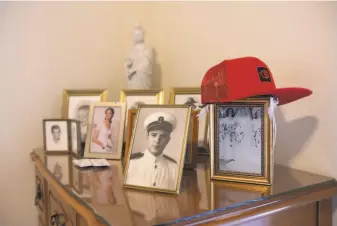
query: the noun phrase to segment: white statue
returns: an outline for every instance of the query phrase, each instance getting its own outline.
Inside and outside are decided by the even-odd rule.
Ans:
[[[128,84],[128,89],[152,89],[152,73],[153,55],[152,48],[146,47],[144,41],[144,32],[141,26],[138,24],[134,26],[133,36],[134,46],[128,58],[125,63],[125,66]]]

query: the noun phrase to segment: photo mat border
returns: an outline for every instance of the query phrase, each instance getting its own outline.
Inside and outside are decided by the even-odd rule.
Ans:
[[[134,132],[132,135],[128,156],[126,156],[126,166],[125,164],[124,170],[123,187],[128,188],[141,190],[148,191],[152,191],[164,193],[179,194],[184,167],[186,147],[187,143],[188,135],[189,124],[191,119],[191,113],[192,111],[190,106],[184,105],[178,105],[162,104],[160,105],[139,105],[136,117],[135,123]],[[127,178],[128,174],[129,164],[131,153],[131,151],[133,147],[135,136],[135,131],[136,131],[139,118],[140,111],[145,108],[152,108],[156,109],[167,108],[186,108],[187,110],[185,126],[185,131],[183,141],[182,149],[180,157],[179,167],[177,179],[176,188],[175,190],[171,190],[154,188],[142,186],[130,185],[126,183]]]
[[[101,158],[113,160],[119,160],[122,158],[123,140],[124,131],[125,117],[125,103],[119,102],[101,102],[99,103],[95,103],[90,105],[89,118],[87,134],[84,151],[83,157],[86,158]],[[94,111],[96,107],[119,107],[120,109],[120,122],[118,138],[117,154],[105,153],[91,153],[90,151],[90,147],[92,142],[91,139],[92,135]]]
[[[210,106],[210,141],[211,159],[210,157],[211,165],[211,179],[238,182],[267,185],[271,185],[273,177],[273,157],[271,152],[272,150],[272,125],[269,118],[268,113],[268,109],[270,105],[270,101],[269,97],[256,97],[252,98],[248,98],[226,103],[212,104]],[[261,143],[263,143],[262,147],[261,166],[263,169],[261,174],[246,173],[236,172],[231,172],[225,173],[217,171],[219,159],[218,154],[219,150],[216,133],[217,129],[217,120],[216,111],[218,106],[231,106],[235,107],[248,106],[263,106],[263,111],[262,113],[263,119],[261,118],[263,121],[261,129],[263,130],[263,136],[261,136]]]

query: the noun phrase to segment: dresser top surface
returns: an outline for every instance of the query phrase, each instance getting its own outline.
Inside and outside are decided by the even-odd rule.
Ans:
[[[316,185],[328,182],[334,179],[278,165],[275,165],[274,174],[274,181],[272,186],[257,185],[211,180],[209,170],[209,158],[206,156],[199,156],[197,166],[194,170],[184,170],[181,183],[180,194],[167,194],[150,191],[142,191],[123,187],[123,167],[121,161],[108,161],[111,165],[105,168],[89,168],[81,169],[73,165],[71,155],[46,155],[42,149],[35,149],[34,152],[42,162],[47,170],[69,193],[83,204],[93,210],[96,215],[98,220],[107,225],[163,225],[181,221],[187,218],[200,216],[200,215],[233,208],[239,206],[246,205],[283,194],[287,194]],[[51,163],[55,163],[55,159],[60,159],[60,161],[68,161],[68,165],[62,169],[62,177],[51,169],[54,169]]]

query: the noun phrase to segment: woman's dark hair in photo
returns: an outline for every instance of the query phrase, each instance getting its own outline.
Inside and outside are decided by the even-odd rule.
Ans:
[[[114,115],[114,109],[110,107],[105,110],[105,114],[109,111],[111,111],[112,115],[112,119]],[[112,120],[109,121],[112,122]]]

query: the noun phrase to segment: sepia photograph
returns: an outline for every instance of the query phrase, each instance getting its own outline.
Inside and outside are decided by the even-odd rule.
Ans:
[[[199,87],[179,87],[175,88],[171,88],[169,102],[171,104],[183,104],[190,105],[194,111],[199,110],[199,111],[202,109],[203,105],[201,102],[201,92]],[[199,123],[198,130],[198,147],[200,147],[198,151],[200,155],[209,155],[208,140],[207,142],[208,132],[207,125],[208,127],[208,121],[206,115],[205,116],[198,118],[198,125]]]
[[[71,183],[71,176],[70,172],[71,170],[70,165],[71,167],[71,162],[70,155],[66,154],[62,155],[45,155],[45,163],[48,169],[57,181],[59,181],[64,185],[70,185]]]
[[[125,169],[124,184],[125,187],[171,193],[179,193],[181,177],[184,164],[188,137],[188,133],[191,117],[191,107],[186,105],[144,105],[139,108],[136,118],[134,132],[133,134],[129,154],[127,158]]]
[[[97,89],[75,90],[69,90],[65,89],[63,92],[63,118],[68,119],[72,119],[79,120],[80,122],[81,141],[83,144],[86,140],[86,137],[90,107],[90,104],[107,101],[107,97],[108,93],[106,89]]]
[[[123,144],[124,123],[125,117],[125,103],[102,102],[100,103],[92,104],[90,108],[89,121],[88,131],[86,143],[85,148],[84,157],[93,158],[118,159],[121,159],[121,155]]]
[[[266,169],[270,162],[271,138],[271,124],[268,115],[268,100],[260,99],[256,100],[248,99],[246,101],[212,105],[211,108],[211,119],[212,127],[211,132],[214,136],[211,135],[214,139],[212,143],[212,151],[214,151],[214,176],[234,177],[233,178],[237,177],[243,180],[254,181],[258,183],[269,183],[269,176],[270,170]]]
[[[43,128],[44,146],[44,150],[47,152],[68,153],[70,148],[68,131],[69,132],[68,124],[68,120],[56,119],[44,119],[43,122]]]

